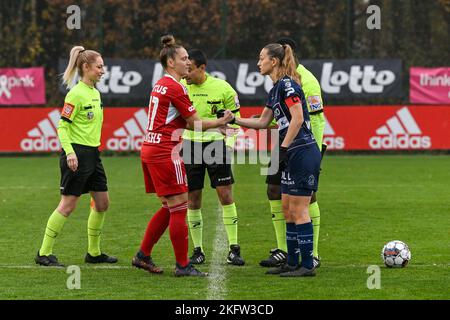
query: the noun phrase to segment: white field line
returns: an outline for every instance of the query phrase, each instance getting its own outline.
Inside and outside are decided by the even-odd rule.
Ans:
[[[224,267],[226,256],[228,252],[227,240],[225,230],[222,219],[222,209],[220,203],[219,204],[216,213],[217,217],[216,224],[215,239],[214,241],[210,267],[210,272],[208,277],[207,300],[221,300],[225,299],[227,295],[226,278],[227,273]]]

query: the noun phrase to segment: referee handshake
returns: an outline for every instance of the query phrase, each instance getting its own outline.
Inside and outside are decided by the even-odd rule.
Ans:
[[[232,114],[233,112],[229,110],[221,109],[216,112],[217,119],[225,117],[227,118],[231,116],[232,117],[230,121],[227,122],[230,124],[234,124],[235,122],[235,116]],[[237,112],[238,110],[234,111]]]

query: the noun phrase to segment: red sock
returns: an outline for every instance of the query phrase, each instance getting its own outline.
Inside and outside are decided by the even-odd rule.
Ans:
[[[145,232],[144,237],[141,244],[141,251],[147,256],[151,254],[153,247],[158,241],[162,235],[169,225],[170,213],[168,206],[164,203],[163,205],[156,213],[151,219],[149,223]]]
[[[170,218],[169,227],[170,237],[174,250],[176,261],[181,267],[187,266],[189,262],[188,255],[188,228],[186,223],[187,207],[187,201],[178,205],[169,208],[170,212]]]

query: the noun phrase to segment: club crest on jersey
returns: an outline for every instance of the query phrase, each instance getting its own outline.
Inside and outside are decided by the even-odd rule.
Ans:
[[[292,86],[291,80],[289,79],[283,79],[284,84],[285,88],[286,96],[288,97],[295,92],[295,90]]]

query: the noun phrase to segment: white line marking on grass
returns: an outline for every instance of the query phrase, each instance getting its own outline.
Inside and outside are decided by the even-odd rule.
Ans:
[[[210,268],[210,272],[208,279],[207,300],[222,300],[226,298],[227,291],[226,282],[226,271],[224,267],[224,263],[228,250],[227,245],[228,241],[226,235],[222,219],[222,209],[220,203],[216,211],[217,218],[216,229]]]

